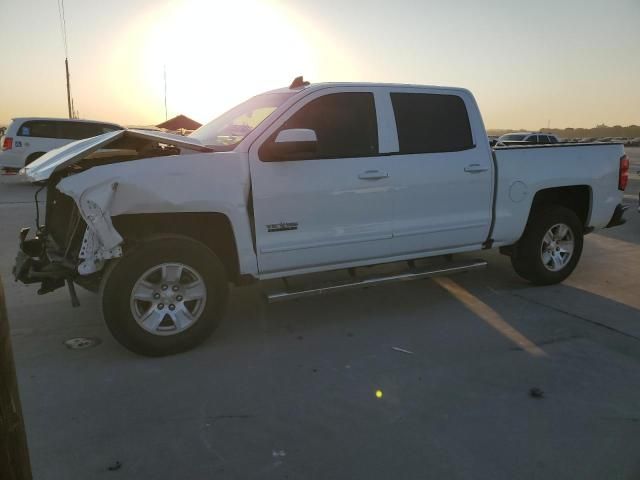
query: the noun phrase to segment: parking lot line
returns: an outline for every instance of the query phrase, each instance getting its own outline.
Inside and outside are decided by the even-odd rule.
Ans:
[[[450,278],[445,277],[433,278],[434,281],[467,307],[471,311],[504,336],[526,351],[530,354],[536,356],[547,356],[546,352],[536,345],[502,318],[502,316],[467,290]]]
[[[562,283],[581,290],[625,305],[636,310],[640,310],[640,299],[637,292],[637,284],[632,280],[640,269],[640,245],[630,242],[595,233],[585,237],[583,256],[588,257],[589,261],[583,261],[580,265],[576,275],[571,276]],[[606,276],[601,274],[601,272],[607,272]]]

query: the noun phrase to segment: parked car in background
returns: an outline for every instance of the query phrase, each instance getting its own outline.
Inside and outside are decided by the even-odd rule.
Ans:
[[[489,143],[491,147],[495,146],[498,140],[499,136],[495,135],[489,135],[488,137]]]
[[[626,146],[640,146],[640,137],[636,137],[631,139],[630,139],[626,142],[625,143]]]
[[[116,124],[97,121],[72,119],[52,118],[23,117],[13,119],[1,140],[0,163],[0,169],[19,169],[29,164],[48,151],[65,145],[73,141],[88,138],[123,129],[124,128]]]
[[[511,145],[534,144],[554,144],[559,143],[559,138],[552,134],[537,132],[514,132],[516,133],[511,133],[500,136],[497,140],[497,145]]]

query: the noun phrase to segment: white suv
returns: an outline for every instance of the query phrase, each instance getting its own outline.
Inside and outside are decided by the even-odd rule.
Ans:
[[[53,118],[42,118],[30,117],[28,118],[14,118],[1,139],[2,150],[0,154],[0,169],[19,169],[27,165],[48,151],[62,146],[76,140],[97,136],[105,133],[124,129],[116,124],[85,120]]]

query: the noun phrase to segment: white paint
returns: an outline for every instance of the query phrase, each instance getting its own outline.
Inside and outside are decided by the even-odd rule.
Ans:
[[[170,136],[153,132],[126,130],[76,142],[45,156],[25,171],[32,180],[40,180],[125,136],[172,144],[191,150],[188,154],[151,158],[94,167],[61,180],[56,188],[74,198],[91,232],[99,241],[96,266],[122,244],[122,238],[110,222],[112,217],[125,214],[194,212],[222,213],[230,220],[237,246],[241,273],[270,278],[480,249],[490,229],[493,188],[497,188],[494,246],[516,243],[524,229],[535,192],[556,186],[587,185],[591,189],[592,205],[588,225],[598,228],[605,226],[624,193],[617,191],[617,174],[622,145],[497,149],[498,180],[495,186],[492,155],[477,104],[468,90],[452,88],[370,84],[319,84],[302,89],[287,100],[230,152],[212,153],[195,138]],[[259,147],[296,111],[315,98],[338,92],[372,92],[376,103],[380,154],[368,157],[280,162],[262,162],[258,157]],[[389,94],[396,91],[456,95],[462,98],[469,112],[474,148],[461,152],[399,156],[396,127]],[[267,225],[292,224],[288,230],[268,232]],[[250,218],[247,205],[252,191],[254,218]],[[252,223],[255,227],[256,249],[253,242]],[[90,272],[92,267],[86,265],[82,272]]]

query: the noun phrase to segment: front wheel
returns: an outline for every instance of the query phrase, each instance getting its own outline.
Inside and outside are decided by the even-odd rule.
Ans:
[[[551,206],[534,213],[527,224],[524,234],[515,246],[511,259],[512,264],[516,272],[525,279],[535,284],[542,285],[556,284],[567,278],[575,268],[581,256],[583,245],[583,226],[574,211],[561,206]]]
[[[103,282],[102,303],[105,320],[112,335],[126,348],[136,353],[149,356],[160,356],[178,353],[192,348],[207,338],[218,325],[224,313],[228,295],[228,286],[225,269],[218,257],[205,245],[185,237],[165,237],[143,243],[127,255],[116,262],[108,271]]]

